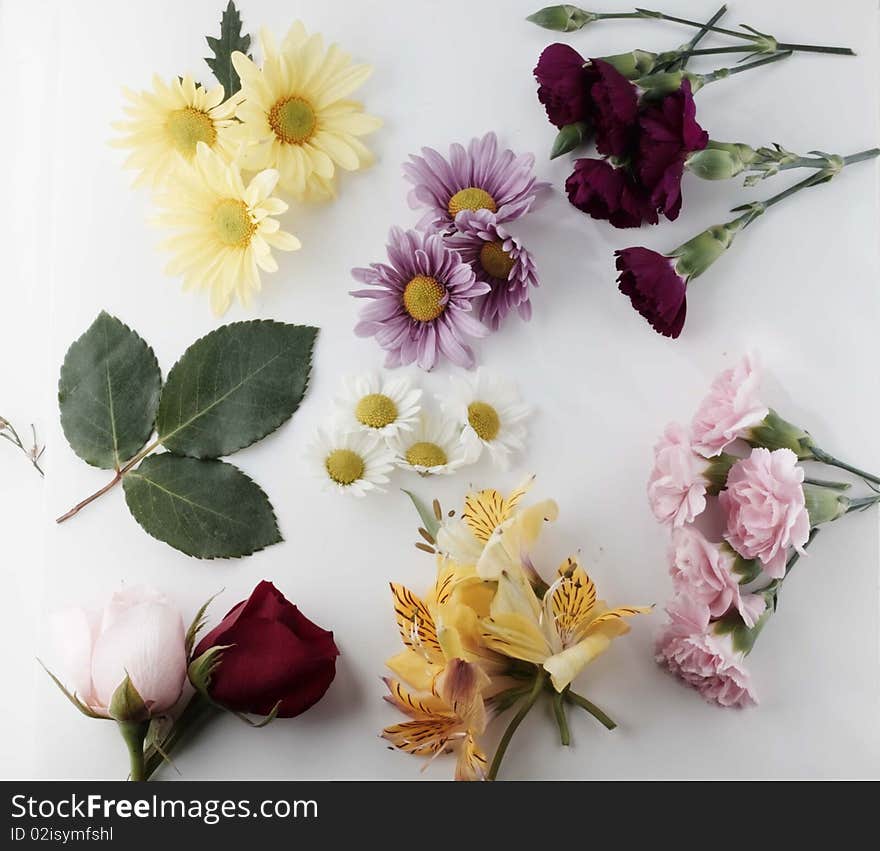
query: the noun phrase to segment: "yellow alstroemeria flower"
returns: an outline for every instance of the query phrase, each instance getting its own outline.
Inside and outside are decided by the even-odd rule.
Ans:
[[[559,567],[559,577],[547,590],[542,599],[537,597],[522,569],[505,569],[499,578],[497,591],[491,605],[489,617],[483,621],[483,638],[489,648],[509,657],[539,665],[547,672],[556,691],[561,693],[585,667],[607,649],[614,638],[630,631],[625,618],[650,611],[652,607],[622,607],[611,609],[602,601],[597,600],[596,587],[575,558],[570,558]]]
[[[386,664],[399,677],[418,690],[427,691],[432,689],[434,681],[451,659],[458,658],[478,663],[490,677],[499,675],[506,666],[504,660],[483,646],[481,618],[487,616],[494,588],[478,579],[472,567],[463,567],[447,559],[438,558],[439,571],[436,583],[424,600],[403,585],[391,583],[396,619],[406,649],[388,660]]]
[[[496,580],[507,567],[519,567],[523,561],[528,561],[528,554],[546,522],[554,521],[558,515],[558,508],[554,500],[546,500],[518,511],[519,504],[533,483],[535,476],[531,476],[505,498],[498,490],[488,489],[466,495],[462,516],[445,521],[437,534],[437,546],[439,551],[461,564],[473,564],[480,579]]]
[[[412,695],[397,681],[385,679],[390,693],[385,699],[413,719],[384,728],[381,736],[395,747],[410,754],[432,758],[451,749],[458,752],[455,780],[483,780],[486,775],[487,760],[476,739],[484,732],[487,722],[487,714],[482,695],[490,679],[477,665],[456,658],[437,676],[430,694],[424,696]]]

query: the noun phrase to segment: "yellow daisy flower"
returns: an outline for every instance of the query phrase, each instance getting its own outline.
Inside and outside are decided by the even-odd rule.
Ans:
[[[297,250],[301,242],[292,235],[281,230],[276,216],[284,212],[289,205],[272,195],[279,177],[275,170],[262,170],[245,186],[237,163],[227,163],[204,143],[199,142],[191,173],[182,172],[157,201],[164,210],[156,221],[178,231],[163,245],[175,255],[166,268],[168,275],[183,275],[184,289],[198,288],[210,290],[212,307],[217,315],[224,314],[235,295],[244,306],[249,305],[253,293],[261,289],[260,270],[273,273],[278,267],[270,249]]]
[[[333,196],[333,182],[336,166],[353,172],[372,162],[372,155],[358,137],[375,131],[382,124],[379,119],[364,112],[361,104],[346,98],[368,78],[372,71],[370,66],[351,63],[350,57],[333,44],[325,51],[321,35],[308,35],[302,23],[297,22],[291,28],[279,48],[271,34],[264,30],[261,34],[263,64],[261,68],[241,52],[232,54],[233,64],[241,79],[243,101],[235,113],[242,123],[239,131],[246,144],[241,153],[243,167],[253,170],[272,168],[279,170],[281,188],[300,199],[320,199]]]
[[[231,160],[238,143],[231,132],[235,124],[234,114],[241,98],[240,93],[224,101],[224,88],[219,85],[209,90],[195,83],[190,75],[173,79],[169,84],[154,74],[152,91],[135,92],[128,89],[122,89],[129,102],[125,109],[129,119],[111,125],[125,135],[111,142],[114,146],[133,150],[124,163],[125,168],[140,170],[135,185],[150,183],[156,188],[184,162],[192,162],[199,142],[204,143],[227,161]]]

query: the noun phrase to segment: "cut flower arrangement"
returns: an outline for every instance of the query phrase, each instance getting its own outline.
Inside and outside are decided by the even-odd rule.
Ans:
[[[261,288],[261,272],[275,272],[279,266],[271,250],[291,251],[301,247],[298,238],[282,230],[277,217],[289,208],[281,193],[298,202],[333,198],[338,170],[357,171],[372,162],[372,155],[360,138],[378,129],[381,123],[349,96],[369,78],[371,66],[353,63],[335,44],[325,49],[321,35],[309,35],[301,23],[294,23],[280,44],[267,29],[260,34],[262,65],[256,64],[249,52],[251,37],[243,33],[240,14],[231,0],[222,16],[220,38],[206,38],[214,56],[206,60],[220,85],[209,88],[188,74],[167,81],[155,75],[152,91],[125,91],[127,119],[114,125],[121,134],[114,144],[131,151],[125,164],[139,173],[135,184],[152,186],[160,211],[156,222],[174,232],[164,245],[173,254],[167,273],[182,276],[185,289],[208,289],[214,311],[222,315],[236,298],[246,307]]]
[[[596,587],[575,556],[565,560],[548,583],[533,564],[531,551],[545,523],[555,520],[558,510],[553,499],[526,506],[521,504],[532,482],[531,478],[506,496],[491,489],[468,494],[460,517],[451,511],[445,518],[436,500],[431,509],[412,496],[422,521],[420,548],[436,559],[436,581],[424,597],[397,583],[391,585],[395,616],[405,650],[386,662],[394,676],[385,680],[389,694],[385,699],[408,719],[385,728],[382,735],[393,747],[428,760],[453,751],[456,755],[456,780],[496,780],[505,753],[521,722],[543,696],[550,702],[563,746],[571,743],[566,709],[572,705],[584,710],[610,730],[616,725],[600,708],[572,689],[573,680],[618,637],[629,631],[628,618],[651,611],[649,607],[610,607],[598,597]],[[516,708],[490,761],[480,740],[492,720]]]
[[[56,613],[52,623],[62,661],[64,682],[46,669],[57,686],[82,714],[93,719],[115,721],[129,753],[131,781],[147,780],[170,760],[170,755],[221,712],[230,712],[252,727],[262,727],[274,719],[294,717],[309,709],[322,698],[335,677],[335,661],[339,653],[332,634],[310,621],[269,582],[262,581],[247,599],[234,606],[216,627],[199,640],[210,600],[199,610],[186,632],[179,611],[157,590],[145,587],[128,588],[114,594],[99,617],[75,606]],[[248,715],[264,716],[256,723]],[[190,696],[182,700],[186,688]]]
[[[360,497],[372,492],[384,490],[394,469],[408,470],[423,476],[452,474],[476,462],[485,451],[499,469],[508,469],[512,455],[523,450],[526,436],[526,425],[531,409],[521,401],[516,388],[509,382],[480,369],[471,376],[451,376],[447,392],[431,406],[427,404],[422,390],[407,376],[391,377],[376,373],[360,375],[346,381],[329,426],[320,428],[308,454],[308,461],[317,479],[330,489]]]
[[[497,330],[511,311],[527,321],[531,316],[530,289],[539,285],[533,257],[508,227],[528,214],[548,185],[537,181],[533,174],[534,156],[500,149],[495,132],[471,140],[466,148],[456,143],[450,147],[448,157],[429,147],[403,165],[405,178],[413,185],[408,197],[411,208],[425,211],[414,231],[392,227],[387,246],[388,261],[352,270],[354,279],[368,288],[351,292],[352,296],[369,300],[354,331],[359,336],[372,336],[386,352],[386,368],[415,363],[424,370],[431,370],[442,356],[457,365],[471,368],[476,361],[469,340],[484,337]]]
[[[718,376],[688,427],[672,422],[654,449],[655,458],[648,485],[649,502],[656,519],[671,529],[670,569],[676,595],[666,609],[670,619],[657,640],[657,661],[714,704],[744,708],[757,702],[745,661],[762,629],[776,610],[782,586],[820,528],[855,511],[862,511],[880,502],[880,478],[828,454],[806,430],[787,421],[765,404],[760,395],[760,372],[754,359],[748,356]],[[811,462],[846,471],[862,479],[869,492],[853,497],[850,483],[813,478],[802,462]],[[700,528],[700,518],[712,502],[725,524],[722,541],[711,540]]]
[[[737,235],[772,207],[800,191],[832,180],[846,167],[878,156],[880,149],[874,148],[845,156],[820,151],[798,154],[777,145],[757,147],[712,138],[698,123],[695,96],[706,84],[783,59],[797,51],[852,55],[850,49],[786,43],[750,27],[732,30],[715,26],[727,9],[723,7],[705,24],[642,9],[629,13],[591,13],[571,6],[545,7],[529,19],[543,27],[568,32],[605,19],[652,19],[669,21],[697,29],[693,39],[677,49],[658,53],[639,49],[623,54],[586,59],[566,44],[553,44],[544,50],[534,71],[538,84],[538,98],[558,133],[551,155],[555,157],[577,149],[594,139],[598,157],[578,158],[565,186],[571,204],[588,215],[622,229],[676,219],[682,207],[682,183],[685,172],[707,180],[725,180],[744,174],[747,187],[790,169],[808,169],[810,176],[764,200],[745,203],[733,209],[740,215],[727,222],[710,227],[665,254],[638,246],[616,251],[619,289],[657,332],[674,339],[680,335],[686,318],[686,292],[691,281],[704,273],[730,246]],[[685,68],[692,57],[743,52],[762,57],[754,61],[698,75]],[[697,48],[702,37],[716,33],[736,42],[722,47]]]

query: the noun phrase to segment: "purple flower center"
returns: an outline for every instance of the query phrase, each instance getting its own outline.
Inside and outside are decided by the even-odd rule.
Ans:
[[[475,187],[467,187],[456,192],[450,199],[448,203],[448,213],[454,219],[457,214],[464,210],[474,211],[483,209],[487,209],[491,212],[497,212],[497,204],[491,195],[483,189]]]
[[[514,259],[504,250],[502,241],[485,242],[480,250],[479,259],[484,270],[491,276],[498,279],[507,280],[515,264]]]
[[[445,308],[444,299],[446,295],[445,287],[433,277],[422,275],[416,275],[406,285],[403,295],[403,305],[409,315],[414,319],[421,322],[429,322],[434,320],[442,314]]]

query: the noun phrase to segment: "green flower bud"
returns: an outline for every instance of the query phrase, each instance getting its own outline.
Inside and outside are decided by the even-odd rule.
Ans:
[[[739,174],[753,162],[757,155],[756,151],[744,144],[738,144],[718,143],[710,141],[705,149],[693,153],[686,159],[686,166],[690,172],[703,179],[712,180],[720,180],[729,179]]]
[[[675,249],[669,256],[678,258],[675,267],[676,272],[688,281],[704,273],[724,252],[731,244],[736,231],[729,224],[712,226]]]
[[[814,459],[812,438],[805,430],[781,418],[772,408],[762,422],[748,430],[744,438],[752,445],[766,448],[772,451],[777,449],[786,448],[791,450],[797,455],[799,460]]]
[[[569,32],[576,31],[599,18],[595,13],[589,12],[572,5],[565,4],[545,7],[525,19],[547,29],[562,32]]]
[[[643,76],[651,74],[657,60],[657,54],[637,49],[627,53],[601,57],[601,59],[611,65],[622,75],[630,80],[638,80]]]
[[[738,612],[734,610],[712,624],[711,628],[718,635],[730,634],[733,649],[746,656],[753,648],[754,644],[772,612],[772,607],[768,602],[768,606],[751,629],[747,627]]]
[[[714,496],[724,489],[730,469],[739,459],[732,455],[726,453],[722,453],[708,460],[706,468],[703,472],[703,477],[708,481],[707,493]]]
[[[643,92],[643,96],[649,101],[658,99],[678,91],[681,87],[682,81],[686,79],[690,81],[692,93],[696,93],[704,84],[704,76],[692,72],[679,70],[679,71],[662,72],[638,78],[635,83]]]
[[[576,123],[564,126],[559,131],[554,141],[550,155],[551,160],[570,152],[585,143],[590,133],[590,126],[585,122],[576,122]]]
[[[851,505],[851,500],[842,494],[839,489],[807,483],[803,487],[806,508],[809,516],[811,527],[815,528],[821,524],[835,520],[844,515]]]
[[[763,566],[759,559],[747,559],[737,553],[729,544],[725,543],[721,545],[721,549],[733,557],[732,572],[736,574],[739,585],[745,585],[759,578],[763,570]]]

